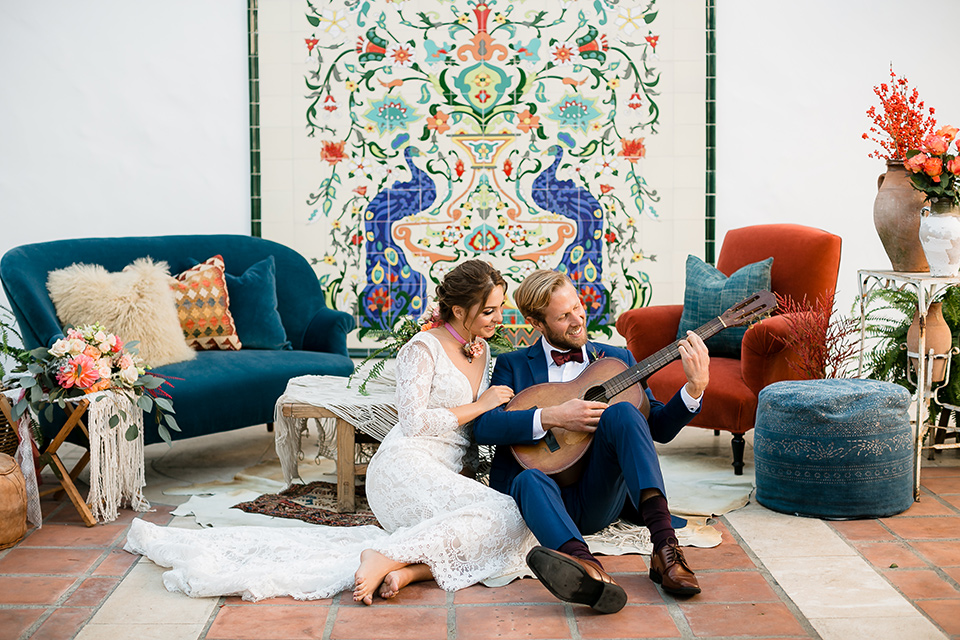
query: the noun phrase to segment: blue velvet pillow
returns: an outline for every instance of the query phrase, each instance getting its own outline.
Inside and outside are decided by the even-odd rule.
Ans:
[[[277,308],[278,304],[276,289],[276,270],[274,256],[269,256],[249,267],[241,276],[226,275],[227,288],[230,300],[229,307],[237,329],[237,333],[244,349],[291,349]]]
[[[686,262],[686,277],[684,303],[677,338],[685,337],[688,330],[695,330],[720,315],[728,309],[748,296],[760,290],[769,290],[771,283],[770,275],[773,258],[746,265],[728,277],[717,269],[690,254]],[[711,355],[740,358],[742,340],[747,328],[743,326],[724,329],[705,342]]]

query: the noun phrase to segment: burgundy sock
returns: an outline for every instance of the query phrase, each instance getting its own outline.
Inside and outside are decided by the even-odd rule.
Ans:
[[[661,493],[642,502],[639,509],[644,521],[650,532],[655,554],[661,547],[670,542],[677,544],[676,534],[673,528],[666,498]]]
[[[591,562],[595,564],[602,569],[602,565],[598,559],[590,553],[588,546],[582,541],[578,539],[572,539],[561,545],[558,550],[562,553]]]

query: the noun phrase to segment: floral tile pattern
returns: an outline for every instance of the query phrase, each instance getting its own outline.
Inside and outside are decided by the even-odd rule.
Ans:
[[[658,251],[674,252],[672,226],[663,227],[662,208],[671,206],[647,170],[651,147],[659,149],[653,163],[675,164],[664,150],[677,144],[672,133],[657,147],[663,128],[671,125],[675,96],[662,94],[672,80],[660,69],[661,12],[668,12],[668,28],[704,29],[702,11],[693,14],[649,0],[565,0],[549,5],[503,0],[306,0],[260,4],[260,58],[264,179],[263,236],[292,245],[312,260],[331,306],[355,313],[362,330],[391,328],[403,315],[419,316],[433,288],[445,272],[464,259],[483,258],[497,266],[514,286],[537,267],[564,270],[575,282],[587,310],[590,331],[608,333],[621,311],[650,303]],[[285,61],[292,70],[292,95],[285,95],[277,79]],[[509,310],[504,323],[523,339],[523,318]],[[692,247],[702,246],[703,230],[689,231]],[[293,127],[280,127],[293,112]],[[293,170],[292,182],[279,173]],[[661,113],[663,100],[672,108]]]

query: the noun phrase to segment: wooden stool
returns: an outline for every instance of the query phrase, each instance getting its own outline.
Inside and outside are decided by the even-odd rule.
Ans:
[[[97,524],[90,509],[75,486],[74,482],[90,460],[90,453],[88,448],[73,469],[68,472],[58,453],[59,448],[74,429],[78,427],[89,438],[89,433],[82,419],[89,405],[89,400],[82,399],[74,405],[70,402],[64,409],[68,418],[55,437],[40,454],[38,472],[45,466],[49,465],[56,476],[61,486],[46,489],[38,493],[41,497],[51,494],[56,494],[62,491],[66,493],[77,510],[86,526],[91,527]],[[12,418],[11,408],[5,396],[0,393],[0,409],[12,426],[17,424]]]
[[[328,418],[336,420],[337,455],[337,508],[340,513],[351,513],[356,511],[356,477],[366,475],[367,464],[356,464],[356,443],[379,443],[377,439],[359,431],[350,423],[324,408],[302,403],[284,403],[281,408],[282,416],[296,418]]]

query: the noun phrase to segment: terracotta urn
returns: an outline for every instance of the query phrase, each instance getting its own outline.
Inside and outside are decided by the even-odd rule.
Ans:
[[[952,333],[942,313],[942,303],[934,302],[929,305],[925,327],[925,350],[928,354],[941,355],[947,354],[952,349]],[[908,353],[919,353],[919,312],[916,312],[907,333],[907,347]],[[932,373],[929,382],[942,382],[945,377],[947,359],[934,359]],[[918,358],[909,357],[911,370],[916,371]]]
[[[924,195],[913,187],[902,161],[888,160],[886,173],[878,177],[878,191],[874,204],[874,223],[878,234],[892,266],[893,270],[905,272],[927,272],[929,267],[919,239],[921,212],[924,202]]]
[[[950,200],[942,198],[923,208],[924,213],[919,228],[919,239],[929,265],[930,276],[956,276],[960,270],[960,208]]]

